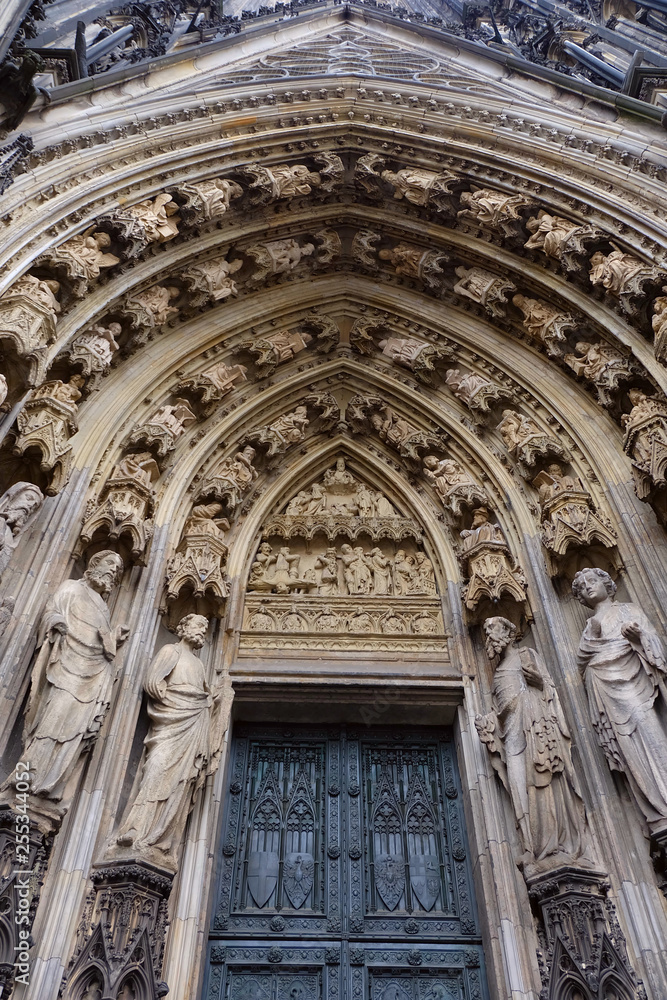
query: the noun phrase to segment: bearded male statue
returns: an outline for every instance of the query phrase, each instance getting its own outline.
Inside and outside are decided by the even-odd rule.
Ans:
[[[83,762],[83,756],[96,741],[109,706],[114,676],[114,659],[119,645],[127,638],[128,630],[123,624],[112,628],[106,601],[123,573],[123,561],[117,553],[106,549],[92,556],[82,580],[66,580],[47,602],[38,629],[37,654],[32,671],[31,688],[24,728],[22,760],[30,763],[32,800],[31,811],[43,832],[51,832],[63,817],[71,803]],[[11,778],[5,782],[1,794],[2,800],[12,804],[14,798]]]
[[[480,738],[491,754],[493,764],[511,798],[524,853],[519,864],[528,878],[564,864],[582,864],[589,868],[591,862],[585,858],[587,835],[585,810],[572,764],[569,734],[555,688],[544,664],[534,649],[517,647],[514,642],[517,628],[506,618],[490,617],[484,623],[487,656],[496,661],[492,691],[494,711],[485,716],[477,715],[475,722]]]
[[[129,847],[132,856],[171,870],[176,870],[178,850],[196,791],[217,767],[223,731],[220,727],[222,688],[212,694],[208,684],[204,665],[196,653],[204,644],[209,621],[201,615],[189,614],[179,622],[176,631],[180,641],[161,648],[151,663],[144,682],[151,725],[144,743],[146,750],[138,787],[118,833],[112,853],[126,855]]]
[[[588,697],[590,717],[610,768],[625,773],[635,798],[648,823],[650,832],[655,834],[667,832],[667,666],[661,640],[641,608],[637,605],[613,601],[617,587],[607,572],[597,568],[585,568],[576,574],[572,586],[574,596],[595,612],[586,623],[579,645],[578,662],[584,677]]]

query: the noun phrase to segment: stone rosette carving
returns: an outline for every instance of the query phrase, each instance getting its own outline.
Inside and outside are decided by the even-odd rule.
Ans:
[[[581,482],[564,473],[560,465],[552,464],[532,481],[538,490],[542,524],[542,537],[545,547],[557,555],[564,555],[570,547],[580,548],[596,543],[608,548],[615,547],[617,535],[610,520],[605,514],[597,510],[590,494],[582,488]]]
[[[615,602],[616,585],[604,569],[586,568],[577,573],[572,584],[573,596],[593,611],[584,628],[577,655],[588,697],[590,719],[611,770],[624,772],[636,803],[646,820],[650,832],[664,836],[667,830],[667,665],[662,641],[644,612],[637,604]]]
[[[32,391],[17,416],[18,433],[13,448],[13,454],[22,456],[33,450],[40,454],[40,470],[51,475],[46,492],[50,497],[58,494],[68,482],[71,469],[71,438],[78,430],[77,414],[78,408],[76,404],[81,397],[81,389],[84,381],[82,376],[76,375],[67,383],[57,380],[45,383]]]
[[[509,453],[514,457],[519,465],[524,471],[533,467],[539,458],[552,456],[567,461],[569,456],[566,450],[559,441],[541,429],[533,419],[514,410],[506,409],[503,413],[503,417],[497,428]]]
[[[120,347],[117,339],[123,330],[118,322],[111,322],[106,326],[97,324],[90,327],[77,337],[65,350],[63,354],[70,364],[80,367],[82,374],[91,381],[89,388],[94,387],[101,376],[105,375],[110,369],[114,356]]]
[[[305,332],[282,330],[251,340],[242,342],[238,347],[242,350],[246,351],[255,356],[255,366],[258,377],[262,378],[270,376],[280,364],[290,361],[300,352],[305,349],[312,340],[312,336]]]
[[[610,254],[606,255],[599,251],[591,256],[589,278],[592,285],[601,287],[618,302],[623,311],[629,316],[633,317],[638,315],[649,291],[656,291],[667,276],[667,272],[655,265],[650,264],[628,253],[615,248]]]
[[[511,237],[517,234],[522,211],[532,205],[532,200],[524,195],[510,194],[488,188],[481,188],[473,186],[469,192],[463,192],[460,196],[460,204],[465,207],[457,212],[458,217],[465,221],[470,221],[483,228],[494,230],[506,237]]]
[[[10,487],[0,498],[0,579],[7,567],[21,535],[29,526],[34,517],[43,504],[44,497],[40,489],[34,484],[27,482],[19,482]]]
[[[445,383],[455,397],[461,401],[471,412],[474,420],[482,421],[491,415],[493,406],[502,399],[509,400],[513,398],[513,393],[508,389],[495,383],[489,379],[474,372],[462,372],[459,368],[447,370],[445,378]]]
[[[378,254],[379,259],[388,262],[393,268],[396,275],[420,280],[430,290],[437,293],[441,292],[445,275],[443,265],[449,262],[449,255],[436,250],[429,250],[409,243],[399,243],[393,247],[380,250]]]
[[[18,357],[28,362],[28,384],[35,385],[43,379],[46,371],[46,354],[48,345],[55,339],[57,317],[62,308],[56,296],[60,288],[59,282],[52,280],[43,281],[27,273],[17,280],[0,298],[0,341],[9,341]]]
[[[31,689],[24,724],[22,760],[29,761],[34,775],[30,789],[29,814],[43,833],[49,834],[58,827],[74,796],[84,754],[98,738],[103,719],[108,709],[114,678],[114,658],[118,648],[129,634],[126,625],[112,626],[106,600],[123,575],[123,561],[117,553],[105,550],[92,555],[82,580],[66,580],[47,601],[39,626],[39,643],[32,667]],[[15,801],[14,779],[11,774],[2,787],[2,801],[9,805]]]
[[[119,462],[97,497],[88,502],[80,537],[81,547],[88,546],[97,535],[113,541],[126,537],[129,544],[132,558],[138,560],[142,557],[153,534],[152,516],[155,498],[153,484],[159,477],[159,468],[153,456],[148,452],[125,455]]]
[[[195,504],[184,526],[182,537],[175,555],[170,562],[167,571],[167,598],[172,601],[186,591],[196,598],[210,597],[221,603],[228,595],[228,587],[224,571],[228,548],[224,540],[230,522],[226,519],[218,516],[223,508],[221,503]]]
[[[93,226],[84,232],[73,237],[42,255],[37,263],[41,267],[45,267],[68,282],[73,295],[80,299],[86,294],[90,286],[99,278],[102,271],[110,268],[121,262],[119,257],[105,251],[111,245],[111,238],[108,233],[97,231]]]
[[[233,512],[240,504],[245,494],[257,478],[258,474],[252,463],[256,454],[255,450],[251,446],[246,446],[232,457],[223,459],[202,482],[195,495],[195,499],[215,498],[225,505]]]
[[[453,292],[478,304],[491,316],[495,318],[501,318],[505,316],[509,295],[516,291],[516,286],[510,281],[482,268],[459,266],[454,270],[459,280],[454,284]]]
[[[526,229],[532,234],[524,245],[526,249],[539,250],[548,257],[558,261],[566,272],[573,272],[581,270],[584,259],[588,257],[591,244],[595,245],[607,241],[606,235],[600,230],[588,224],[578,224],[562,217],[552,215],[541,209],[537,216],[529,218],[526,223]]]
[[[666,486],[667,458],[667,405],[663,400],[656,397],[650,397],[638,389],[631,389],[628,394],[632,405],[632,410],[621,418],[625,431],[623,448],[631,460],[635,477],[635,486],[638,497],[643,500],[648,499],[655,488],[661,489]]]
[[[247,368],[239,364],[229,365],[225,362],[218,362],[209,368],[196,375],[185,378],[177,385],[176,392],[185,393],[199,399],[207,414],[225,395],[232,391],[238,385],[246,381]]]
[[[171,404],[166,404],[161,407],[147,420],[129,436],[128,444],[134,446],[142,445],[149,449],[153,449],[156,455],[162,459],[175,447],[178,440],[196,420],[196,416],[185,399],[178,398]]]
[[[528,879],[564,864],[590,866],[586,859],[588,836],[585,808],[572,762],[570,735],[554,684],[541,657],[534,649],[515,646],[516,626],[504,617],[488,617],[484,623],[487,656],[494,664],[492,695],[493,711],[485,715],[476,715],[475,724],[480,738],[491,756],[492,763],[511,799],[522,850],[519,865]]]
[[[574,353],[565,355],[564,360],[577,376],[585,379],[594,385],[600,403],[606,407],[615,404],[619,387],[624,383],[643,376],[642,368],[630,357],[626,357],[614,347],[604,342],[592,343],[581,341],[576,344]]]
[[[472,509],[476,507],[486,507],[489,503],[489,498],[485,490],[477,484],[467,471],[462,468],[458,462],[447,458],[441,459],[433,455],[426,455],[423,460],[423,468],[425,477],[432,483],[445,509],[450,511],[455,518],[460,518],[464,513],[466,509]]]
[[[226,254],[205,261],[190,264],[180,273],[179,278],[186,284],[188,291],[188,306],[193,309],[198,309],[205,305],[220,302],[239,293],[235,280],[231,276],[239,271],[243,265],[243,261],[239,257],[228,262]]]
[[[421,452],[431,449],[439,449],[442,443],[437,436],[429,432],[420,430],[386,404],[382,397],[357,395],[351,398],[346,409],[346,418],[355,433],[368,433],[373,430],[380,438],[403,456],[421,464]]]
[[[544,345],[547,353],[550,357],[560,357],[563,352],[563,347],[567,345],[569,333],[576,329],[579,324],[575,316],[543,301],[518,294],[513,297],[512,302],[523,313],[523,327],[531,337]]]
[[[491,522],[489,511],[481,506],[474,511],[471,527],[460,532],[459,557],[468,581],[463,591],[464,605],[470,611],[475,610],[484,598],[496,604],[503,596],[522,605],[526,600],[526,580],[521,568],[511,555],[509,548],[499,525]]]

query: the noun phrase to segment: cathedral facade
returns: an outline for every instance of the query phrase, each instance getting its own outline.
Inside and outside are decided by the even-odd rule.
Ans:
[[[663,3],[493,0],[488,6],[415,0],[405,5],[331,0],[265,6],[180,0],[139,3],[12,0],[0,14],[0,643],[2,770],[0,792],[0,997],[7,1000],[655,1000],[667,998],[667,263],[667,9]]]

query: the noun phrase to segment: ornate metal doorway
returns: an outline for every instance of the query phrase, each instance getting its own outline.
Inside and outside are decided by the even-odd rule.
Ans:
[[[445,730],[348,730],[338,727],[242,727],[235,728],[215,905],[213,913],[203,997],[207,1000],[482,1000],[487,997],[481,940],[475,907],[452,734]]]

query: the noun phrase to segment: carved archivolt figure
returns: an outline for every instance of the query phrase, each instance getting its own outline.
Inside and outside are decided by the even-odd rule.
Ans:
[[[178,224],[181,220],[178,216],[178,205],[174,203],[171,195],[162,192],[152,201],[146,200],[128,208],[128,212],[140,222],[144,230],[148,242],[166,242],[178,235]]]
[[[667,359],[667,294],[663,294],[655,299],[653,303],[653,314],[651,322],[654,333],[654,348],[656,358],[664,364]],[[667,285],[662,288],[663,292],[667,293]]]
[[[479,304],[492,316],[502,318],[505,314],[505,306],[508,301],[507,295],[517,290],[515,284],[493,273],[477,267],[466,268],[460,265],[455,270],[458,280],[453,289],[454,293],[459,294]]]
[[[380,177],[394,188],[394,199],[399,200],[404,199],[412,204],[423,207],[431,204],[438,210],[446,210],[448,206],[448,197],[451,186],[460,179],[457,175],[447,172],[439,173],[418,167],[404,167],[395,172],[386,169],[381,172]]]
[[[239,271],[243,265],[243,261],[238,258],[228,261],[225,255],[206,261],[189,265],[182,273],[181,277],[187,281],[195,298],[191,297],[190,304],[194,306],[208,302],[218,302],[238,293],[237,286],[231,275]]]
[[[45,260],[54,265],[63,264],[70,278],[79,279],[75,288],[75,294],[85,295],[86,285],[99,277],[102,270],[120,263],[120,259],[113,254],[103,252],[112,243],[108,233],[94,231],[93,227],[85,232],[75,236],[45,254]]]
[[[532,875],[560,864],[572,864],[584,859],[586,843],[586,823],[585,810],[571,758],[569,733],[554,685],[543,662],[534,649],[515,647],[516,626],[503,617],[491,617],[484,621],[487,656],[496,663],[492,690],[493,712],[475,718],[476,727],[511,798],[524,852],[519,865]]]
[[[236,182],[220,178],[206,180],[195,184],[184,184],[179,187],[179,192],[186,196],[191,207],[205,219],[208,220],[222,216],[229,210],[231,201],[242,196],[244,190]]]
[[[645,277],[650,277],[651,267],[639,258],[615,249],[607,256],[600,252],[596,252],[590,259],[590,280],[592,285],[601,285],[609,292],[616,297],[626,294],[636,294],[640,289],[642,273],[647,272]]]
[[[458,216],[466,216],[474,218],[478,223],[489,225],[493,227],[500,226],[504,229],[504,224],[519,218],[519,209],[530,205],[530,200],[521,195],[511,195],[491,189],[479,188],[474,188],[469,192],[463,192],[460,197],[460,203],[466,207],[458,212]]]
[[[259,428],[250,435],[250,439],[259,443],[269,445],[267,455],[271,456],[284,451],[291,445],[304,441],[306,429],[309,424],[306,406],[297,406],[293,412],[282,415],[273,423]]]
[[[206,479],[197,493],[196,499],[212,494],[222,501],[226,501],[230,508],[236,508],[247,491],[258,475],[257,471],[252,464],[256,451],[250,446],[246,446],[234,455],[232,459],[224,459],[211,475]]]
[[[544,301],[517,294],[512,298],[513,304],[523,312],[523,326],[531,336],[545,345],[548,354],[553,357],[559,357],[562,353],[561,345],[566,344],[568,332],[576,328],[577,320],[570,314],[564,312]]]
[[[525,226],[532,235],[525,244],[525,248],[542,250],[547,256],[557,260],[568,270],[574,270],[581,266],[581,257],[586,256],[586,244],[593,241],[605,240],[605,234],[588,224],[580,225],[562,217],[552,215],[541,209],[536,217],[530,218]]]
[[[662,643],[651,623],[638,605],[614,602],[616,586],[606,571],[588,567],[576,574],[572,587],[574,597],[595,612],[587,622],[579,645],[578,662],[585,679],[591,720],[611,769],[624,772],[652,833],[667,829],[667,668]]]
[[[136,795],[116,837],[119,848],[131,848],[133,855],[169,869],[176,869],[178,851],[187,819],[192,807],[194,795],[205,779],[217,767],[220,731],[216,718],[220,711],[221,690],[212,695],[206,677],[206,669],[196,652],[204,645],[209,620],[200,615],[192,614],[182,619],[176,629],[180,642],[162,647],[152,661],[144,682],[151,725],[145,741],[146,754]]]
[[[667,407],[663,399],[648,396],[639,389],[631,389],[628,394],[633,407],[630,413],[620,419],[625,429],[624,450],[630,457],[634,467],[637,486],[637,492],[641,499],[645,499],[654,487],[664,487],[667,470]]]
[[[581,341],[576,344],[574,354],[566,354],[564,360],[576,374],[595,384],[599,400],[604,405],[608,405],[613,401],[615,392],[621,383],[629,380],[639,373],[640,369],[631,359],[624,356],[615,348],[604,342],[592,343]]]
[[[118,647],[129,634],[126,625],[112,627],[106,600],[122,575],[123,563],[119,555],[108,549],[93,555],[82,580],[65,581],[48,601],[39,624],[37,643],[38,651],[32,671],[31,691],[25,720],[22,760],[30,761],[34,779],[31,789],[32,797],[42,800],[32,807],[41,829],[49,832],[69,807],[74,790],[70,783],[82,755],[96,740],[108,708],[114,676],[113,663]],[[6,796],[9,781],[2,787]]]
[[[39,510],[45,497],[37,486],[27,482],[19,482],[8,489],[0,500],[0,578],[11,558],[12,553],[18,542],[19,537],[32,517]]]
[[[17,280],[5,294],[6,296],[24,295],[54,317],[61,312],[61,307],[56,296],[60,289],[60,282],[53,280],[41,280],[30,274],[25,274]]]
[[[121,324],[112,321],[108,326],[94,325],[77,337],[66,352],[71,362],[79,362],[82,366],[83,374],[87,376],[104,373],[110,368],[114,354],[119,350],[119,345],[116,339],[122,332]]]
[[[541,430],[535,421],[529,417],[512,410],[506,409],[503,413],[503,418],[498,427],[508,452],[527,466],[534,466],[538,456],[553,455],[567,460],[567,453],[557,440]]]
[[[171,301],[177,299],[181,294],[181,290],[175,286],[167,286],[155,285],[147,289],[131,294],[121,308],[132,317],[136,326],[145,326],[151,328],[163,326],[172,316],[179,314],[179,308],[171,305]]]
[[[462,513],[462,508],[483,505],[489,501],[486,493],[458,463],[451,459],[439,459],[433,455],[427,455],[423,460],[424,472],[428,480],[432,482],[445,507],[451,510],[456,517]]]

